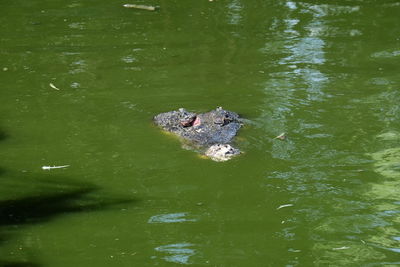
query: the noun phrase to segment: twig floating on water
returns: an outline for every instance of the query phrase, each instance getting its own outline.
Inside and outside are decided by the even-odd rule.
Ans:
[[[154,6],[141,5],[131,4],[124,4],[123,6],[126,8],[132,8],[144,10],[155,11],[156,9],[156,7]]]
[[[351,247],[344,246],[343,247],[333,248],[331,249],[336,250],[343,250],[348,249]]]
[[[281,205],[276,209],[278,210],[282,208],[289,207],[291,207],[295,205],[293,204],[283,204],[285,205]]]
[[[57,169],[66,168],[70,166],[71,165],[65,165],[61,166],[42,166],[42,169],[45,170]]]
[[[52,88],[56,90],[60,90],[60,89],[56,87],[53,83],[51,83],[48,85]]]

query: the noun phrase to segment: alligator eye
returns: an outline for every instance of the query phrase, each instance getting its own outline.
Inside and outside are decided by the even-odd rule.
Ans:
[[[182,119],[180,122],[180,124],[184,127],[188,127],[193,126],[193,122],[195,121],[196,117],[187,117],[189,118]]]

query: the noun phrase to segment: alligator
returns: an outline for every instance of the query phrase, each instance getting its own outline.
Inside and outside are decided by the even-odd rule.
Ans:
[[[198,113],[190,112],[183,108],[177,110],[158,114],[154,118],[154,123],[159,126],[164,130],[174,134],[189,142],[196,150],[215,161],[226,161],[241,153],[239,149],[235,148],[230,144],[236,135],[242,124],[240,117],[237,113],[218,107],[214,110],[204,113]]]

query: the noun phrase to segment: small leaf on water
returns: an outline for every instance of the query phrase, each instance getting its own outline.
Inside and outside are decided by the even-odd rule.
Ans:
[[[286,133],[281,133],[281,134],[275,137],[275,139],[278,139],[283,141],[284,140],[287,138],[285,134]]]

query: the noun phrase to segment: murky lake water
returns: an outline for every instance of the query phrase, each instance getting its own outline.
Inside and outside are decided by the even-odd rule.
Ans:
[[[155,12],[122,8],[125,2],[101,1],[1,1],[0,45],[0,266],[174,266],[182,264],[202,266],[400,266],[400,18],[400,3],[396,1],[250,1],[237,0],[140,2],[160,6]],[[195,152],[183,149],[178,140],[162,133],[150,121],[155,114],[183,107],[195,111],[207,111],[218,106],[237,112],[248,120],[235,144],[246,153],[231,161],[219,163],[199,158]],[[65,169],[42,170],[42,166],[71,165]],[[288,138],[284,142],[273,138],[284,132]]]

